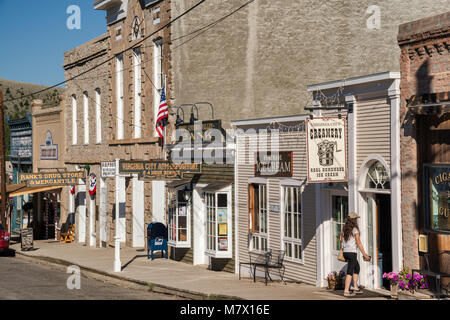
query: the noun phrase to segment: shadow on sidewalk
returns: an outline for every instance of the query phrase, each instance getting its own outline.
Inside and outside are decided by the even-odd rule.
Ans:
[[[136,259],[142,257],[147,257],[147,255],[137,255],[135,256],[129,261],[121,267],[121,269],[122,271]]]

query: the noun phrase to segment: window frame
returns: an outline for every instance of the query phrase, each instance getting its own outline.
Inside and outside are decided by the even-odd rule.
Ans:
[[[348,195],[340,194],[331,194],[331,217],[330,221],[331,225],[331,233],[332,231],[331,237],[331,241],[332,241],[331,245],[331,249],[334,254],[338,254],[340,248],[335,249],[334,245],[335,243],[335,233],[334,235],[335,229],[335,225],[336,223],[340,225],[340,232],[342,232],[345,223],[346,215],[345,218],[343,213],[342,215],[341,222],[335,222],[333,219],[333,199],[334,197],[347,198],[347,217],[349,213],[349,199]],[[343,204],[341,201],[341,206],[343,206]]]
[[[120,54],[116,56],[116,106],[117,120],[116,124],[117,126],[116,130],[117,140],[121,140],[124,139],[124,116],[125,112],[124,107],[124,81],[123,77],[124,65],[124,58],[123,54]]]
[[[102,135],[101,130],[102,126],[101,121],[101,90],[100,88],[96,88],[95,90],[96,102],[96,144],[101,144],[102,140]]]
[[[265,253],[270,249],[269,238],[269,219],[268,196],[267,183],[249,183],[247,189],[249,193],[251,186],[254,193],[255,189],[255,186],[258,186],[258,197],[253,197],[258,199],[257,208],[257,213],[252,214],[258,222],[257,226],[258,230],[255,229],[255,221],[251,221],[251,226],[249,225],[250,240],[248,249],[252,252]],[[262,192],[264,193],[265,202],[263,199],[265,206],[264,211],[265,209],[265,232],[261,232],[262,227],[261,214],[261,196]],[[259,242],[258,243],[258,249],[254,245],[255,241]],[[261,249],[264,242],[265,239],[265,250]],[[260,191],[263,186],[264,191]],[[250,209],[248,206],[248,212]],[[255,210],[254,206],[252,209]],[[250,197],[247,198],[250,199]]]
[[[184,192],[185,187],[184,185],[175,189],[176,204],[175,209],[176,214],[175,225],[175,241],[171,236],[171,232],[173,228],[170,226],[171,220],[171,212],[170,212],[173,207],[173,203],[168,205],[168,215],[167,219],[168,223],[168,245],[177,248],[191,248],[191,210],[192,204],[193,190],[189,188],[189,192],[191,192],[191,198],[187,201],[186,210],[186,240],[182,241],[178,240],[179,230],[178,222],[179,212],[179,207],[178,192]]]
[[[280,236],[281,240],[280,245],[280,249],[285,251],[284,259],[292,262],[304,264],[304,247],[303,242],[304,236],[304,229],[303,198],[304,186],[286,185],[281,185],[280,188]],[[293,190],[298,188],[300,197],[300,211],[298,214],[300,217],[300,239],[292,237],[287,237],[284,235],[285,231],[285,190]],[[300,258],[294,258],[294,245],[299,245],[301,249],[300,252]],[[285,242],[289,242],[291,245],[291,251],[290,255],[287,255],[287,251],[285,247]],[[291,235],[294,231],[294,221],[293,217],[294,213],[291,209],[292,214],[291,223]],[[291,197],[291,208],[293,203],[293,197]]]
[[[448,231],[440,229],[433,229],[432,224],[431,218],[430,201],[430,187],[428,182],[430,178],[430,171],[434,168],[443,168],[450,167],[450,164],[425,163],[423,166],[423,179],[422,186],[423,194],[422,199],[423,197],[424,215],[423,219],[424,227],[424,231],[429,233],[440,234],[446,234],[446,235],[450,234],[450,230]]]
[[[138,139],[142,137],[142,129],[141,131],[142,123],[142,51],[140,47],[133,49],[133,58],[134,80],[134,130],[133,134],[135,139]]]
[[[204,192],[204,211],[206,215],[206,237],[205,254],[211,257],[218,258],[232,258],[233,251],[232,248],[232,243],[233,239],[232,236],[233,232],[232,225],[233,216],[232,205],[232,190],[231,186],[229,186],[215,192]],[[218,194],[227,194],[227,251],[218,251],[218,238],[220,237],[218,233],[218,228],[219,224],[218,219]],[[214,213],[215,221],[214,220],[215,228],[215,243],[216,247],[215,250],[211,249],[208,249],[208,243],[210,236],[208,227],[210,222],[208,214],[208,201],[207,199],[208,195],[213,195],[215,200],[215,215]]]
[[[84,91],[83,94],[83,116],[84,136],[84,146],[89,145],[89,95],[87,91]]]
[[[72,97],[72,145],[77,145],[78,142],[77,137],[78,134],[77,129],[77,99],[75,94],[73,94]]]

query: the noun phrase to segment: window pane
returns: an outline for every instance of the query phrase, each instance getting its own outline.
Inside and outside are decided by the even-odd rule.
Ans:
[[[218,205],[216,206],[223,208],[227,207],[227,194],[218,194],[217,196],[218,200]]]

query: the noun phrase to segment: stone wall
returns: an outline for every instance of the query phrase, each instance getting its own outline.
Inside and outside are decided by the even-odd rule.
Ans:
[[[305,105],[312,100],[306,89],[306,85],[374,73],[400,70],[399,58],[400,52],[397,42],[398,24],[448,11],[449,0],[432,0],[428,1],[414,0],[379,1],[321,0],[285,0],[281,1],[257,0],[218,24],[199,35],[195,33],[187,37],[180,38],[226,15],[247,1],[240,0],[212,0],[204,3],[172,25],[173,98],[176,105],[206,101],[214,103],[216,118],[224,120],[224,125],[229,127],[229,121],[242,119],[284,115],[301,114]],[[176,17],[198,1],[192,0],[172,1],[172,16]],[[377,24],[372,22],[374,15],[371,5],[377,5],[380,11],[380,29],[371,28]],[[211,113],[205,106],[200,109],[201,119],[209,119]]]

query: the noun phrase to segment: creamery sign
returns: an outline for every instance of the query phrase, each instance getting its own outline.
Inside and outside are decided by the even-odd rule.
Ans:
[[[347,163],[346,140],[346,130],[345,119],[341,118],[330,117],[307,119],[307,147],[308,179],[308,183],[343,182],[347,181]]]

